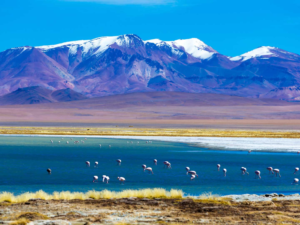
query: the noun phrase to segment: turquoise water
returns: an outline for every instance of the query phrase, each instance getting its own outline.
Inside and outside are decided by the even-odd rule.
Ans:
[[[150,144],[140,140],[127,144],[133,140],[90,138],[86,140],[77,137],[72,140],[68,137],[61,138],[57,137],[16,137],[0,136],[0,192],[7,191],[17,194],[29,191],[43,190],[47,192],[60,191],[82,191],[107,189],[117,191],[129,189],[152,188],[156,187],[182,189],[186,194],[197,195],[206,192],[222,195],[228,194],[263,193],[298,193],[300,186],[291,184],[294,178],[300,178],[300,173],[294,176],[293,172],[296,166],[300,167],[300,155],[293,153],[254,152],[250,154],[244,151],[226,151],[210,150],[180,143],[154,141]],[[107,175],[111,178],[109,184],[91,182],[94,175],[98,175],[100,180],[103,175]],[[282,177],[278,178],[268,174],[267,167],[280,168]],[[186,165],[197,172],[199,177],[192,181],[186,174]],[[142,171],[142,164],[153,167],[154,176]],[[225,178],[222,172],[217,171],[216,164],[221,164],[221,169],[227,168],[227,175]],[[172,163],[172,169],[164,169],[162,163],[167,160]],[[247,167],[250,176],[241,175],[240,167]],[[262,179],[260,180],[254,178],[254,170],[260,170]],[[118,175],[126,178],[125,184],[121,186],[117,179]],[[117,166],[116,159],[122,159],[122,166]],[[84,140],[85,143],[73,144],[75,140]],[[52,169],[52,174],[48,175],[46,171],[47,167]],[[91,167],[86,167],[85,161],[91,161]],[[153,159],[158,159],[158,166],[153,165]],[[93,167],[95,160],[99,162],[98,168]],[[52,138],[54,143],[49,142]],[[71,144],[66,144],[67,140]]]

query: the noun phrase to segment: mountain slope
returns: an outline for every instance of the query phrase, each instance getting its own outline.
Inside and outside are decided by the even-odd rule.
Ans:
[[[300,86],[300,56],[278,48],[265,46],[251,51],[240,56],[231,58],[221,54],[198,39],[193,38],[184,40],[168,41],[155,40],[144,41],[135,34],[110,37],[103,37],[90,40],[69,42],[56,45],[33,47],[24,47],[9,49],[0,53],[0,95],[8,94],[20,88],[35,86],[40,86],[54,91],[68,88],[87,97],[94,97],[137,92],[169,91],[199,93],[214,93],[235,95],[247,97],[261,97],[273,90],[283,88]],[[293,95],[292,99],[299,97]]]
[[[37,86],[31,86],[33,87],[20,88],[15,91],[0,97],[0,105],[13,105],[34,104],[47,103],[58,102],[62,102],[80,100],[86,99],[86,97],[70,89],[63,89],[55,91],[50,90],[43,87]]]

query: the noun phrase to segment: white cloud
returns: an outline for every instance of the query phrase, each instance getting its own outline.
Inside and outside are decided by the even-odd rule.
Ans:
[[[66,1],[87,2],[93,2],[105,4],[120,5],[163,5],[171,3],[173,3],[177,0],[68,0]]]

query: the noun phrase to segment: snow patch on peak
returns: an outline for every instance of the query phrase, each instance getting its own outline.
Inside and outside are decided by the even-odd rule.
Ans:
[[[196,38],[192,38],[190,39],[180,39],[172,42],[168,42],[171,44],[175,47],[176,45],[176,47],[186,51],[189,54],[196,58],[204,59],[208,59],[209,58],[214,54],[217,52],[200,40]]]
[[[217,53],[216,51],[197,38],[193,38],[189,39],[181,39],[173,41],[163,41],[158,39],[154,39],[146,41],[144,42],[147,43],[152,43],[157,45],[158,46],[167,45],[171,47],[173,52],[181,52],[177,50],[179,50],[184,51],[196,58],[205,59],[206,59],[210,58],[213,54]]]
[[[265,56],[272,56],[276,55],[271,51],[276,49],[278,48],[267,46],[263,46],[258,48],[243,54],[242,55],[230,58],[231,61],[241,61],[239,60],[245,61],[249,59],[254,58]]]
[[[141,44],[143,45],[144,43],[142,39],[138,36],[134,34],[125,34],[127,35],[122,35],[117,38],[116,43],[117,45],[127,47],[133,47],[137,45]]]
[[[90,40],[83,40],[79,41],[67,42],[55,45],[38,46],[37,48],[41,49],[42,51],[46,52],[50,50],[58,48],[65,47],[69,48],[69,54],[72,55],[76,54],[79,48],[82,50],[82,54],[85,55],[90,52],[92,52],[92,55],[99,54],[108,49],[110,45],[114,44],[117,40],[119,36],[114,36],[110,37],[103,37]]]
[[[152,43],[157,45],[162,43],[166,43],[165,42],[159,39],[154,39],[150,40],[144,41],[144,43]]]

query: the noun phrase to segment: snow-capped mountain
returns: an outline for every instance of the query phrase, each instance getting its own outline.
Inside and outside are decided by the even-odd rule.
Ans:
[[[276,58],[274,57],[290,60],[299,60],[300,58],[300,56],[294,53],[291,53],[281,49],[274,47],[267,46],[263,46],[258,48],[243,54],[239,56],[229,58],[231,59],[229,60],[236,61],[244,61],[255,58],[265,59]]]
[[[157,39],[145,41],[135,34],[110,37],[103,37],[90,40],[69,42],[60,44],[34,47],[29,46],[9,49],[0,53],[0,95],[5,95],[19,89],[36,86],[42,87],[52,91],[61,90],[71,90],[87,97],[102,96],[135,92],[168,91],[190,92],[197,93],[217,93],[253,97],[261,97],[273,90],[288,87],[298,87],[300,83],[300,56],[274,47],[261,47],[236,57],[224,56],[203,42],[196,38],[172,41],[162,41]],[[271,98],[277,98],[276,95],[272,95]],[[299,96],[293,96],[294,100]]]
[[[203,59],[209,59],[213,54],[217,53],[216,51],[198,39],[194,38],[190,39],[182,40],[182,39],[174,41],[162,41],[158,39],[156,39],[145,41],[145,43],[150,43],[154,44],[160,48],[162,48],[166,46],[172,49],[172,52],[179,55],[184,53],[185,52],[196,58]]]

